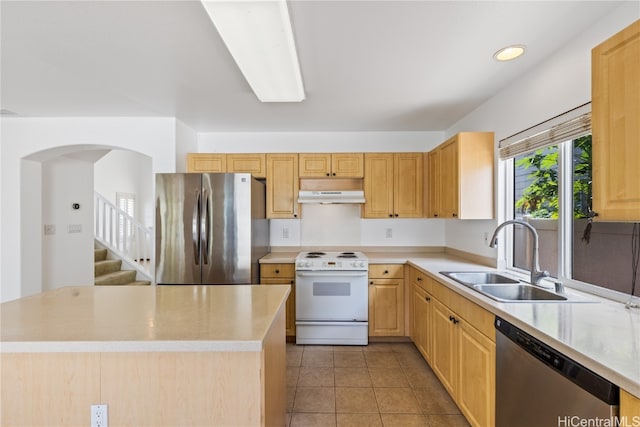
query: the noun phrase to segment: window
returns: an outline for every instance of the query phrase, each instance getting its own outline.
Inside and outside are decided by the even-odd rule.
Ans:
[[[507,217],[526,221],[538,231],[539,243],[540,267],[571,286],[594,292],[626,302],[632,286],[632,239],[634,224],[591,221],[592,169],[590,122],[589,113],[573,113],[574,118],[561,117],[552,119],[559,123],[528,131],[531,136],[524,138],[509,138],[500,143],[502,158],[507,160],[507,175],[510,182],[507,198]],[[531,267],[531,235],[524,227],[515,225],[508,235],[508,267],[522,271],[529,271]],[[573,127],[574,131],[564,132],[568,123],[574,123],[581,120],[583,128]],[[635,295],[640,297],[640,289],[636,286]],[[614,294],[611,290],[624,294]]]

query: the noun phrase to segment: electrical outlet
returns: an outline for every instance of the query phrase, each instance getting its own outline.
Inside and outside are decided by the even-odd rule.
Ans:
[[[392,238],[393,233],[392,232],[392,228],[386,228],[386,238]]]
[[[81,233],[82,231],[82,225],[80,224],[69,224],[68,227],[68,232],[69,234],[74,233]]]
[[[289,228],[287,227],[283,227],[282,231],[284,240],[289,238]]]
[[[108,427],[108,409],[106,404],[97,404],[95,405],[91,405],[91,427]]]
[[[56,226],[53,224],[45,224],[44,227],[44,234],[47,235],[54,235],[56,232]]]

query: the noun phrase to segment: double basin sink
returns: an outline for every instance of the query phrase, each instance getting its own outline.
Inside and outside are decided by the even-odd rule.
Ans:
[[[559,294],[549,291],[537,286],[533,286],[495,272],[440,272],[441,274],[475,290],[480,293],[488,297],[501,302],[556,302],[571,301],[568,296]]]

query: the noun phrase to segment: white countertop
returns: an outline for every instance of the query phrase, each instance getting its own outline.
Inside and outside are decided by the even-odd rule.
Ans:
[[[370,264],[383,263],[401,264],[406,262],[434,278],[454,291],[537,338],[639,398],[640,398],[640,310],[624,308],[624,304],[580,292],[567,288],[567,292],[595,301],[594,303],[542,302],[530,303],[502,303],[489,298],[440,274],[439,271],[471,271],[496,270],[491,268],[444,253],[424,253],[415,251],[395,252],[365,251]],[[274,252],[267,257],[274,257],[260,262],[293,262],[297,252]]]
[[[1,352],[120,352],[143,351],[260,351],[265,337],[278,312],[283,306],[290,292],[289,285],[274,285],[198,286],[182,285],[178,286],[94,286],[66,287],[1,304]]]

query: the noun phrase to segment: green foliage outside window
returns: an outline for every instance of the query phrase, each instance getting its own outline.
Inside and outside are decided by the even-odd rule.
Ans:
[[[533,181],[524,191],[522,197],[516,201],[516,207],[524,214],[536,218],[558,218],[558,146],[554,146],[538,150],[529,156],[516,160],[516,167],[526,170],[533,169],[527,177]],[[573,161],[574,166],[573,183],[574,218],[586,218],[591,204],[591,175],[592,161],[591,134],[573,141],[574,152]]]

